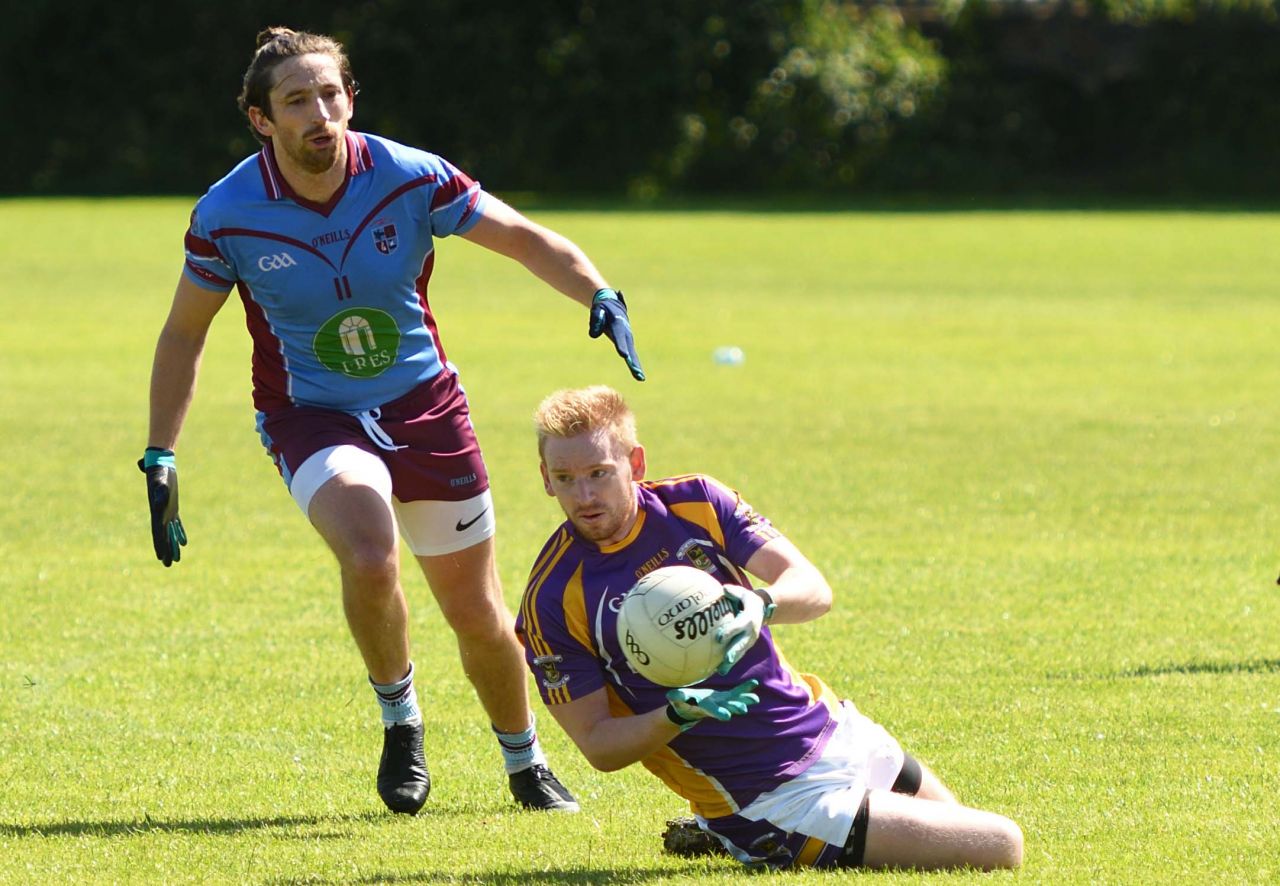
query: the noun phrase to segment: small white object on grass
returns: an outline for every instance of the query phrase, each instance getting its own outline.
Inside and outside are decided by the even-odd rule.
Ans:
[[[743,363],[745,359],[745,355],[742,349],[737,346],[722,346],[716,348],[713,354],[713,358],[714,362],[720,365],[739,365]]]

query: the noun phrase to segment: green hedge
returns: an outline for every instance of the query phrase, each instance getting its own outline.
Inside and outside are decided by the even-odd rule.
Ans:
[[[426,0],[371,0],[339,6],[315,0],[148,4],[49,1],[9,5],[0,35],[0,82],[11,102],[0,193],[198,193],[255,147],[233,102],[258,29],[276,23],[333,33],[347,44],[361,86],[355,125],[443,153],[497,190],[659,193],[721,191],[1070,191],[1280,196],[1280,174],[1271,158],[1280,139],[1280,109],[1270,96],[1280,76],[1275,3],[1097,0],[1088,6],[1017,3],[911,4],[898,8],[815,0],[647,0],[643,3]]]
[[[1089,8],[967,3],[955,19],[929,30],[949,64],[949,78],[930,115],[899,131],[893,151],[876,169],[875,182],[885,190],[908,188],[995,192],[1033,189],[1045,192],[1274,198],[1280,195],[1280,169],[1273,159],[1280,136],[1280,106],[1272,97],[1280,78],[1280,33],[1273,3],[1099,2]]]

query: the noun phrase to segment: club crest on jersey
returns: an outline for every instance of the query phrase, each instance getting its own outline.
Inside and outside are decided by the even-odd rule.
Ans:
[[[681,545],[677,552],[677,560],[687,559],[694,567],[709,573],[714,572],[715,566],[710,557],[702,546],[711,544],[709,540],[691,539]]]
[[[389,255],[394,252],[398,245],[397,231],[394,223],[386,218],[375,222],[372,227],[372,235],[376,249],[383,255]]]
[[[533,661],[534,665],[542,669],[543,673],[543,684],[549,690],[557,689],[565,685],[569,679],[569,675],[562,673],[557,666],[563,660],[562,656],[553,654],[536,657]]]

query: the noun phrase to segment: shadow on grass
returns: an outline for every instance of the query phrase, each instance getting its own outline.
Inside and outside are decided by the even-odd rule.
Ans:
[[[1141,665],[1110,672],[1098,672],[1081,670],[1065,672],[1051,672],[1046,675],[1051,679],[1082,680],[1111,679],[1127,679],[1179,675],[1219,675],[1280,673],[1280,659],[1250,659],[1242,661],[1196,661],[1150,665]]]
[[[373,874],[354,879],[346,877],[339,879],[290,878],[266,880],[270,886],[317,886],[337,886],[341,884],[389,884],[472,883],[487,886],[523,886],[527,884],[613,884],[637,884],[661,878],[669,878],[678,873],[668,867],[638,868],[634,867],[616,868],[599,867],[567,869],[559,871],[486,871],[462,874],[455,872],[436,872]],[[695,876],[699,872],[691,869],[688,873]]]
[[[242,832],[277,828],[282,829],[338,824],[343,822],[362,823],[387,818],[381,811],[355,814],[314,816],[285,816],[225,819],[181,819],[173,820],[155,819],[148,816],[134,821],[71,821],[21,825],[0,822],[0,836],[11,837],[95,836],[106,837],[152,833],[188,833],[210,835],[234,835]],[[335,837],[350,835],[329,834]],[[308,837],[317,836],[309,832]]]
[[[1247,673],[1251,674],[1280,672],[1280,659],[1253,659],[1239,662],[1216,662],[1198,661],[1150,666],[1144,665],[1124,670],[1118,672],[1117,676],[1137,678],[1168,675],[1225,674]]]

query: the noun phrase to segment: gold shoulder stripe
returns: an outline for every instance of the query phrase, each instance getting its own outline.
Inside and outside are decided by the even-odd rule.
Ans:
[[[585,601],[585,591],[583,581],[583,566],[581,562],[565,586],[562,603],[566,625],[571,635],[586,649],[594,649],[589,629]]]
[[[556,552],[567,536],[569,532],[562,526],[553,538],[547,543],[530,571],[530,577],[526,588],[532,585],[539,572],[544,569],[548,561],[556,557]]]
[[[708,486],[713,487],[721,491],[727,496],[737,501],[741,499],[741,495],[734,489],[728,486],[715,478],[708,475],[701,475],[700,477]]]
[[[540,569],[535,569],[525,593],[521,607],[525,628],[525,633],[531,648],[537,656],[550,654],[550,650],[543,640],[537,609],[537,597],[555,566],[568,550],[572,539],[567,531],[562,530],[560,535],[552,546],[550,555],[545,557]]]
[[[725,541],[724,534],[714,508],[709,502],[701,501],[673,503],[669,506],[672,513],[681,518],[702,527],[721,548],[725,548]]]
[[[695,473],[689,473],[652,481],[644,481],[642,485],[651,489],[665,486],[669,486],[682,484],[698,478],[702,476]]]

